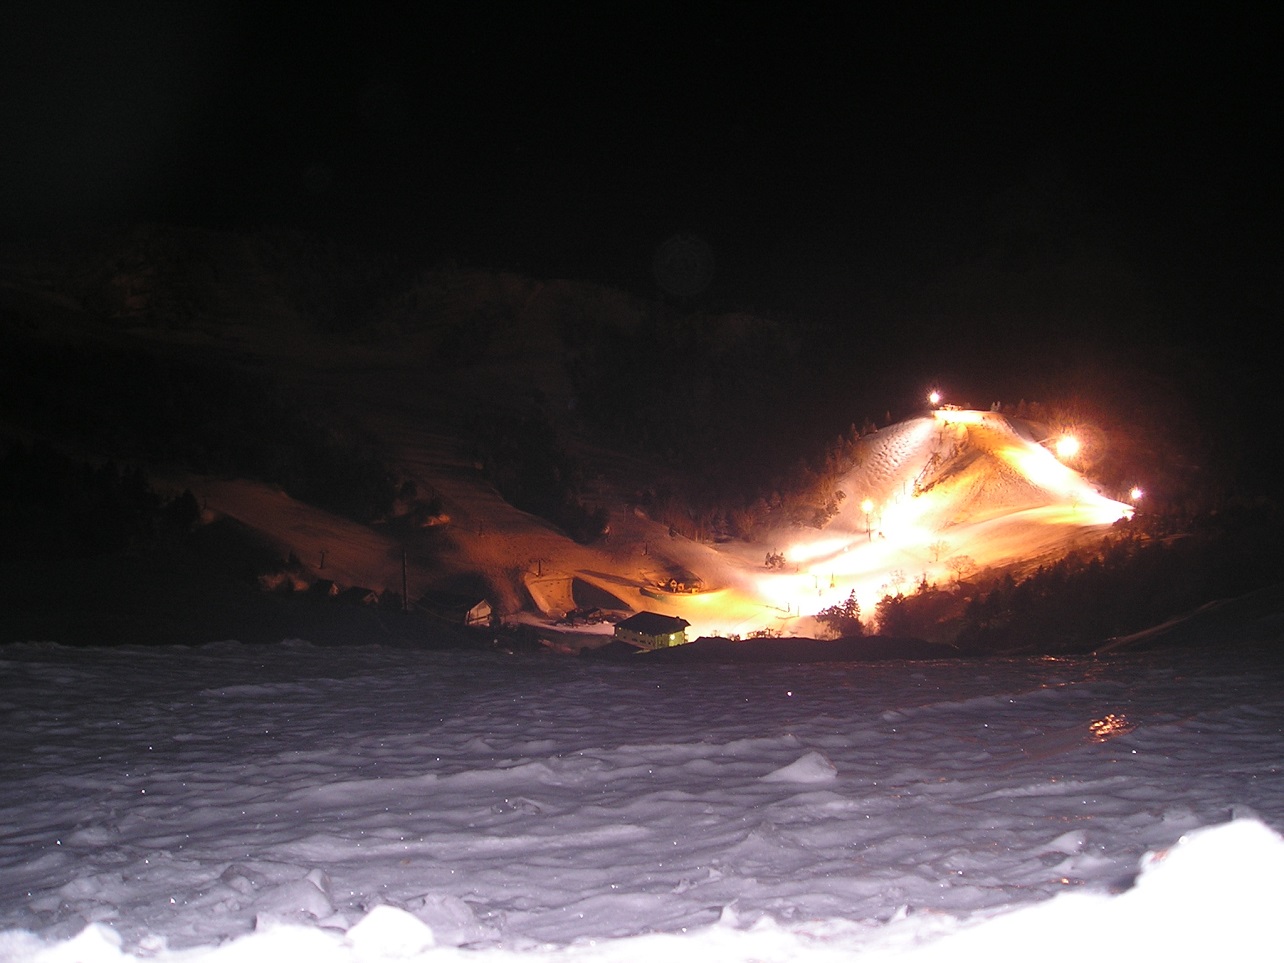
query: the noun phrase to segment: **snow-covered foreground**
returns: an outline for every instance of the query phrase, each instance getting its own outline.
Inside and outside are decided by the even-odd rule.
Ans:
[[[59,960],[631,960],[958,959],[960,951],[1077,959],[1096,952],[1275,958],[1278,904],[1284,889],[1284,663],[1277,659],[1163,653],[1112,659],[913,664],[680,666],[366,648],[323,649],[296,642],[258,649],[229,642],[199,649],[76,650],[38,643],[0,648],[6,732],[0,788],[0,960]]]

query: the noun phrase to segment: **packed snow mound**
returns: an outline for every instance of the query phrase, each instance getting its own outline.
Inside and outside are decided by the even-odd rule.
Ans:
[[[771,772],[762,777],[764,782],[797,782],[801,783],[833,781],[836,777],[837,771],[833,763],[820,752],[811,751],[792,763]]]
[[[840,919],[814,919],[799,928],[765,917],[747,926],[729,904],[714,924],[674,933],[654,933],[584,941],[566,946],[532,946],[528,952],[503,948],[438,946],[432,927],[410,911],[378,904],[345,932],[288,923],[271,924],[217,947],[170,952],[161,940],[128,953],[119,934],[104,923],[93,923],[66,942],[50,944],[25,931],[0,932],[0,958],[10,963],[243,963],[287,959],[329,963],[453,962],[465,958],[476,963],[504,963],[533,958],[550,963],[626,963],[659,957],[716,959],[730,963],[783,963],[801,960],[907,961],[911,963],[951,963],[960,959],[1018,959],[1033,955],[1050,963],[1098,958],[1194,958],[1272,959],[1278,935],[1274,922],[1284,876],[1284,838],[1256,820],[1241,820],[1189,834],[1170,850],[1146,854],[1136,887],[1116,897],[1068,893],[1045,903],[976,921],[899,915],[878,931]]]
[[[1033,954],[1050,961],[1103,958],[1168,959],[1224,958],[1241,960],[1272,959],[1278,954],[1278,930],[1273,922],[1284,890],[1284,838],[1255,819],[1239,819],[1224,825],[1201,829],[1186,835],[1172,847],[1145,854],[1135,886],[1115,898],[1072,893],[1019,912],[1005,914],[945,938],[908,957],[913,960],[1015,959]]]

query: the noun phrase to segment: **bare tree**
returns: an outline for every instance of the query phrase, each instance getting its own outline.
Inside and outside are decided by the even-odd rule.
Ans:
[[[891,583],[895,588],[898,595],[904,595],[904,587],[907,581],[907,577],[904,571],[898,568],[891,571],[889,578]]]
[[[961,583],[963,579],[974,573],[977,568],[975,561],[968,555],[955,555],[946,560],[946,567],[954,573],[956,585]]]

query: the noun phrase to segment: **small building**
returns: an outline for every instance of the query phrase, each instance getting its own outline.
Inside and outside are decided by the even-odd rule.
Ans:
[[[420,610],[431,616],[453,624],[469,627],[484,627],[489,625],[493,614],[493,608],[490,602],[483,597],[433,590],[428,590],[421,595],[417,603]]]
[[[617,623],[614,632],[614,638],[645,649],[657,649],[686,644],[685,630],[690,624],[687,620],[648,611],[642,611]]]

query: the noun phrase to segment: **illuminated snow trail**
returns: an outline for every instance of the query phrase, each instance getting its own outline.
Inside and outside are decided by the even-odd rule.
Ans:
[[[883,595],[912,591],[920,583],[949,584],[961,571],[1016,563],[1062,551],[1086,535],[1105,532],[1116,520],[1131,515],[1132,507],[1102,495],[1090,482],[1046,448],[1019,433],[1005,415],[992,411],[938,410],[931,415],[893,425],[865,439],[866,460],[837,484],[846,496],[838,515],[822,530],[795,529],[775,536],[784,546],[784,569],[735,567],[724,559],[709,563],[708,580],[720,589],[706,598],[676,596],[659,607],[692,623],[688,636],[742,634],[765,628],[790,634],[808,634],[819,630],[811,616],[823,608],[839,604],[854,590],[863,612],[870,614]]]

